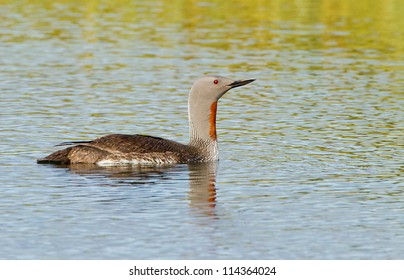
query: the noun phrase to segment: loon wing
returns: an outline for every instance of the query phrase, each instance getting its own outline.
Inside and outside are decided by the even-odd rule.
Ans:
[[[136,163],[162,163],[160,164],[186,162],[190,154],[196,153],[191,147],[177,142],[158,137],[142,135],[111,134],[91,141],[80,141],[64,142],[58,145],[76,145],[55,152],[42,159],[37,160],[38,163],[64,164],[77,163],[97,163],[101,161],[113,163],[115,162]]]

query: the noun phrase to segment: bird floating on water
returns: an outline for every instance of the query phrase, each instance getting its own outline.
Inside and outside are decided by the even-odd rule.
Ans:
[[[189,93],[188,104],[188,116],[189,122],[190,140],[188,145],[157,137],[135,134],[136,135],[116,134],[112,134],[89,141],[81,141],[65,142],[58,145],[69,145],[70,147],[57,151],[41,159],[37,159],[37,163],[60,164],[73,164],[82,163],[102,165],[139,164],[159,165],[170,164],[198,162],[210,162],[218,160],[218,147],[216,129],[216,116],[218,100],[230,89],[246,85],[254,81],[256,79],[234,80],[220,76],[205,76],[197,80],[193,85]]]

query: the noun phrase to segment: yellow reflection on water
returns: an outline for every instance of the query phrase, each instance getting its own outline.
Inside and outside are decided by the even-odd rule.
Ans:
[[[38,37],[44,39],[56,38],[64,40],[73,39],[74,35],[72,24],[79,29],[80,36],[91,42],[97,40],[116,42],[121,39],[132,38],[151,41],[166,46],[180,43],[224,49],[239,48],[256,50],[268,48],[275,49],[292,47],[302,49],[341,48],[382,50],[392,56],[403,56],[404,5],[400,5],[400,0],[294,0],[276,0],[272,1],[256,0],[245,1],[241,0],[228,1],[210,0],[202,1],[188,0],[166,1],[91,0],[85,1],[41,1],[22,1],[0,0],[0,7],[4,11],[2,23],[12,29],[11,23],[17,19],[7,19],[7,14],[21,14],[17,21],[25,22],[26,31],[34,30]]]

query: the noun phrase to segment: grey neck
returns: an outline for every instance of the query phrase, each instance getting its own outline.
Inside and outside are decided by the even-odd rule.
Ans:
[[[197,94],[190,94],[188,104],[188,111],[190,135],[190,140],[189,145],[198,149],[204,157],[206,161],[214,161],[218,159],[218,146],[216,136],[216,107],[212,108],[212,102],[203,99]]]

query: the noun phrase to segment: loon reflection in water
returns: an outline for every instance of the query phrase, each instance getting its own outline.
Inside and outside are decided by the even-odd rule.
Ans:
[[[83,176],[88,176],[92,179],[99,177],[104,177],[110,180],[105,180],[103,186],[119,187],[120,186],[146,186],[152,184],[158,184],[163,180],[176,180],[178,176],[188,173],[189,177],[189,190],[188,192],[189,206],[198,213],[207,216],[216,217],[215,208],[217,203],[216,198],[216,179],[218,167],[218,162],[210,162],[206,163],[191,163],[186,165],[164,166],[125,165],[117,166],[99,166],[92,164],[56,165],[55,168],[65,168],[71,172]]]

